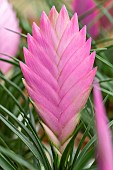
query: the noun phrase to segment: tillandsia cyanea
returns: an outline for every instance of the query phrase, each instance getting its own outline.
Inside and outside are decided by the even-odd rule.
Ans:
[[[16,17],[16,13],[13,11],[12,6],[7,0],[0,0],[0,58],[9,59],[8,55],[9,56],[15,56],[18,50],[20,40],[20,36],[13,32],[15,31],[19,33],[20,33],[19,22],[17,18]],[[3,73],[7,73],[7,71],[11,68],[11,64],[1,61],[0,62],[0,69]],[[12,30],[12,32],[10,31],[8,30]],[[2,55],[5,54],[7,55]]]
[[[92,69],[95,57],[95,51],[90,55],[91,43],[91,37],[86,41],[86,25],[79,31],[78,18],[76,13],[70,20],[67,10],[64,5],[58,14],[54,6],[53,5],[48,17],[43,11],[40,20],[40,24],[39,28],[35,23],[33,23],[32,30],[33,35],[28,34],[27,38],[28,44],[28,49],[24,48],[24,53],[25,63],[19,62],[25,79],[24,83],[31,98],[32,99],[40,117],[43,122],[43,126],[50,139],[57,148],[62,152],[64,147],[71,136],[78,122],[79,113],[85,105],[89,96],[91,89],[93,80],[96,73],[96,68]]]
[[[103,104],[102,97],[99,85],[96,81],[96,83],[94,87],[94,99],[95,109],[95,113],[96,125],[98,142],[97,145],[97,159],[99,170],[113,170],[113,152],[112,139],[112,135],[110,131],[108,126],[108,122],[105,109]]]

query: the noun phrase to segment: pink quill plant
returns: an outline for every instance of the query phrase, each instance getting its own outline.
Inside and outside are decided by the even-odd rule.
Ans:
[[[12,56],[14,57],[16,55],[19,45],[20,40],[20,36],[15,33],[8,30],[6,29],[9,29],[16,32],[20,33],[19,23],[17,18],[16,17],[16,13],[13,11],[12,6],[7,0],[0,0],[0,54],[0,58],[8,59],[10,58],[7,56]],[[12,65],[8,63],[1,61],[0,62],[0,69],[3,73],[7,73],[9,69],[10,69]],[[7,54],[5,55],[2,54]]]
[[[95,111],[96,125],[98,141],[97,148],[97,154],[98,158],[97,159],[99,170],[113,170],[113,151],[112,140],[111,135],[112,137],[110,130],[108,126],[108,122],[107,118],[106,113],[103,102],[102,101],[102,97],[99,85],[97,82],[96,85],[94,87],[94,97]]]
[[[24,48],[24,53],[25,63],[19,62],[25,79],[24,83],[31,98],[32,99],[40,117],[43,123],[42,124],[44,128],[50,139],[57,148],[62,152],[62,148],[65,148],[67,142],[70,138],[78,122],[79,118],[79,113],[85,105],[89,96],[91,89],[93,80],[96,73],[96,68],[92,69],[95,57],[95,51],[90,55],[91,43],[91,37],[86,41],[86,29],[85,25],[79,32],[78,18],[76,13],[70,20],[70,18],[64,5],[58,14],[56,10],[53,5],[48,17],[43,11],[40,20],[40,24],[39,28],[34,22],[32,28],[33,35],[28,34],[27,38],[28,44],[28,49]]]

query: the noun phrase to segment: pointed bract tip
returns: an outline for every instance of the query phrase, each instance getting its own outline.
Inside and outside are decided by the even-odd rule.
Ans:
[[[27,39],[28,47],[31,42],[32,44],[32,41],[33,37],[28,33],[27,35]]]
[[[67,11],[66,7],[63,3],[61,10],[66,10]]]
[[[24,58],[26,56],[27,56],[29,51],[28,50],[26,47],[23,47]]]
[[[63,15],[68,14],[68,12],[65,5],[63,5],[60,11],[60,13],[65,14]]]
[[[40,29],[36,23],[34,22],[33,21],[32,28],[33,29]]]
[[[22,81],[25,87],[26,83],[26,82],[24,78],[22,78]]]
[[[50,11],[57,11],[55,6],[53,5]]]
[[[50,11],[49,13],[49,17],[53,16],[54,14],[58,15],[58,13],[55,7],[56,6],[53,6]]]
[[[29,38],[31,36],[30,33],[27,33],[27,38]]]
[[[86,26],[85,26],[80,30],[80,34],[84,37],[86,37]]]
[[[91,41],[92,41],[91,37],[86,41],[88,42],[86,42],[89,47],[90,45],[90,50],[91,48]]]
[[[91,53],[91,57],[94,59],[95,59],[96,53],[95,51]]]
[[[78,20],[78,13],[77,15],[76,11],[72,17],[73,18],[77,18]]]
[[[26,47],[23,47],[23,52],[25,55],[26,51]]]
[[[47,20],[48,17],[45,12],[46,11],[42,11],[41,15],[40,20],[44,20],[46,18]]]
[[[45,26],[46,22],[48,21],[48,17],[45,12],[46,11],[42,11],[42,13],[40,19],[40,28],[46,27]]]
[[[19,64],[23,72],[23,70],[25,64],[21,61],[20,60]]]

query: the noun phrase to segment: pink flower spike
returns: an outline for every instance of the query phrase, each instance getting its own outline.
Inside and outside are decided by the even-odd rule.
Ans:
[[[77,12],[78,16],[80,16],[84,14],[90,10],[92,10],[95,6],[96,8],[96,4],[94,0],[73,0],[72,7],[74,12]],[[98,12],[96,11],[94,11],[92,12],[83,18],[81,21],[82,24],[85,25],[89,26],[89,29],[88,30],[90,34],[93,38],[96,38],[99,34],[99,22],[96,21],[90,28],[90,23],[98,16]]]
[[[17,17],[16,19],[16,14],[13,10],[11,4],[6,0],[0,0],[0,54],[0,58],[9,59],[11,59],[8,56],[13,56],[13,58],[16,54],[18,50],[20,40],[20,36],[15,33],[8,30],[6,29],[9,29],[16,32],[20,33],[19,23]],[[12,65],[8,63],[1,61],[0,62],[0,69],[3,73],[7,73],[9,69],[10,69]],[[6,54],[7,56],[6,56],[2,54]]]
[[[24,84],[37,110],[42,122],[42,126],[44,127],[45,131],[50,139],[60,152],[63,152],[72,135],[73,132],[79,120],[79,114],[84,107],[91,91],[92,83],[96,73],[96,68],[93,68],[95,57],[95,51],[90,55],[91,43],[91,38],[88,40],[86,40],[86,25],[79,31],[78,18],[76,14],[70,19],[67,11],[64,5],[59,13],[58,13],[54,7],[50,10],[49,17],[43,12],[40,20],[40,24],[39,28],[34,22],[32,28],[33,32],[33,36],[28,34],[27,39],[28,45],[28,49],[24,48],[24,52],[25,64],[20,61],[20,66],[23,73],[25,79]]]
[[[113,148],[112,144],[111,133],[108,127],[108,126],[107,122],[108,123],[106,115],[106,112],[102,101],[102,97],[99,85],[96,81],[96,84],[94,86],[94,99],[95,111],[96,125],[98,141],[97,148],[97,152],[98,158],[97,163],[98,161],[99,170],[113,170]]]

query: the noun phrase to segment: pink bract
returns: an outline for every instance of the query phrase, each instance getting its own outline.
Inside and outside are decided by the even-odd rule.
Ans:
[[[7,28],[14,31],[19,32],[20,32],[19,23],[17,18],[16,17],[16,13],[13,11],[11,3],[10,5],[7,0],[0,0],[0,53],[3,53],[1,54],[0,54],[0,58],[8,59],[10,58],[4,55],[1,55],[4,54],[5,54],[9,56],[13,56],[14,57],[16,55],[18,48],[20,40],[20,36],[13,32],[7,30],[4,28]],[[3,73],[7,73],[9,69],[10,69],[12,65],[8,63],[1,61],[0,62],[0,69]]]
[[[33,34],[32,36],[28,34],[27,40],[28,42],[28,49],[24,48],[24,52],[25,64],[21,62],[20,65],[25,79],[24,82],[30,96],[34,103],[40,117],[43,122],[43,126],[48,135],[51,140],[56,146],[57,148],[61,149],[61,148],[69,138],[72,134],[78,122],[79,117],[78,114],[84,107],[86,103],[90,93],[93,80],[96,72],[96,68],[93,69],[93,65],[95,57],[95,51],[90,55],[91,43],[91,37],[86,41],[86,27],[83,27],[79,32],[78,18],[76,13],[70,20],[67,11],[64,5],[59,14],[53,6],[48,17],[43,11],[40,20],[40,24],[39,28],[35,23],[33,23],[32,30]]]
[[[106,116],[106,112],[102,101],[102,97],[99,85],[98,84],[97,82],[94,88],[94,97],[95,111],[96,125],[98,141],[97,146],[97,160],[99,168],[99,170],[109,170],[107,169],[112,170],[113,168],[113,154],[112,139],[111,137],[112,135],[109,129],[108,124],[107,118]]]

